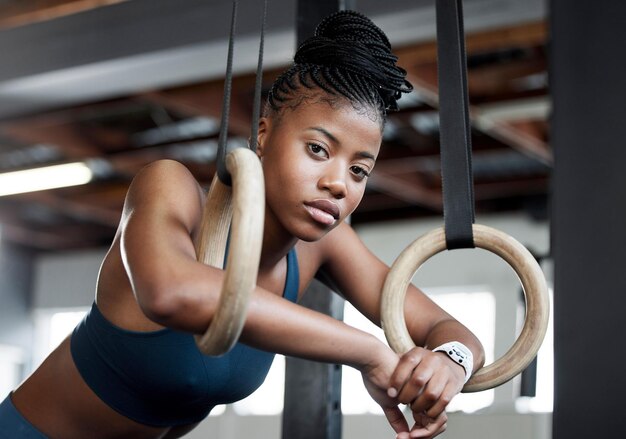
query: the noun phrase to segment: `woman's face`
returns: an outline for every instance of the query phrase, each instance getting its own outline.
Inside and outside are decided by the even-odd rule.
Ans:
[[[325,101],[308,99],[293,109],[283,110],[279,117],[262,118],[259,125],[258,153],[261,158],[265,175],[267,219],[274,222],[295,237],[307,241],[314,241],[321,238],[352,213],[362,199],[368,175],[373,169],[382,139],[380,120],[372,120],[372,111],[356,111],[349,102],[342,100],[339,104],[332,106]]]

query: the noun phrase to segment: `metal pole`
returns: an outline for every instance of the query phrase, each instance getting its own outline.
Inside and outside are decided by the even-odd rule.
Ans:
[[[555,274],[554,306],[555,376],[553,439],[588,438],[626,438],[626,418],[623,412],[623,392],[626,387],[624,368],[626,363],[624,311],[626,307],[626,276],[624,272],[626,257],[626,173],[624,168],[626,161],[626,125],[623,121],[626,98],[626,59],[623,55],[626,41],[626,3],[615,0],[606,2],[553,0],[551,4],[550,85],[553,99],[552,142],[555,151],[551,225]]]
[[[282,439],[340,439],[342,432],[341,393],[341,365],[320,363],[296,358],[287,358],[286,365],[284,409],[282,423]],[[301,304],[339,319],[343,319],[343,300],[322,283],[314,280],[308,289],[305,297]]]

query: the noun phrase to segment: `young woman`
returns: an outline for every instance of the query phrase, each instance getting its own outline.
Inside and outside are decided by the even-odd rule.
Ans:
[[[411,89],[403,70],[397,67],[386,36],[370,20],[356,12],[341,12],[324,19],[314,36],[298,49],[294,65],[275,81],[258,131],[258,154],[264,170],[266,193],[265,225],[257,288],[254,292],[239,345],[220,358],[204,356],[196,348],[192,333],[203,333],[213,319],[224,271],[197,263],[194,248],[206,195],[187,169],[175,161],[159,161],[144,168],[130,185],[119,229],[100,269],[94,306],[83,322],[0,407],[0,437],[71,439],[98,438],[173,438],[182,436],[204,418],[215,405],[243,399],[263,382],[275,352],[321,361],[347,364],[358,369],[371,396],[379,403],[398,438],[434,437],[446,428],[445,406],[461,389],[469,374],[483,365],[483,348],[474,336],[413,286],[408,289],[405,311],[408,329],[418,347],[400,357],[376,338],[329,317],[295,304],[317,271],[323,268],[335,281],[345,298],[376,324],[380,324],[380,294],[388,268],[368,250],[344,220],[358,206],[379,151],[386,111],[395,109],[398,97]],[[471,363],[462,367],[445,353],[432,350],[453,341]],[[410,429],[398,405],[409,403],[416,423]]]

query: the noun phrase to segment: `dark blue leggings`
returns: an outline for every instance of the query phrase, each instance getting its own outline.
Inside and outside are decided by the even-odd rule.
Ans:
[[[0,405],[0,439],[47,439],[47,437],[27,421],[17,410],[13,404],[9,394]]]

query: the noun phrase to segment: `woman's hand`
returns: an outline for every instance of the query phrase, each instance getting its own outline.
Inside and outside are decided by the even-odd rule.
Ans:
[[[444,432],[447,426],[447,415],[444,410],[437,418],[432,419],[423,413],[417,413],[413,412],[413,416],[415,423],[409,434],[403,433],[398,435],[396,439],[428,438],[427,439],[433,438]]]
[[[445,431],[447,419],[445,409],[454,396],[462,390],[465,379],[465,373],[464,368],[451,360],[444,352],[433,352],[427,349],[415,347],[402,356],[390,379],[390,388],[387,396],[410,406],[416,423],[408,434],[399,432],[398,439],[419,438],[432,438]]]
[[[408,423],[399,407],[399,402],[397,398],[389,396],[388,391],[390,380],[399,363],[400,358],[389,348],[381,343],[382,348],[371,364],[361,370],[363,380],[365,387],[370,395],[381,407],[390,425],[398,435],[403,434],[408,435],[409,429]]]

